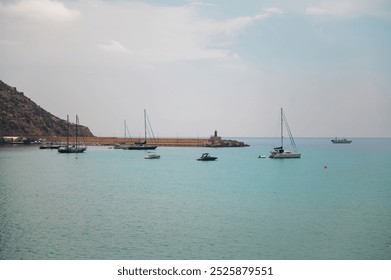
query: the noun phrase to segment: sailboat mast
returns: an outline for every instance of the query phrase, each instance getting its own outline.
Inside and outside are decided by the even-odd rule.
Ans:
[[[126,142],[126,120],[124,120],[124,138]]]
[[[79,120],[78,122],[78,117],[76,114],[76,125],[75,129],[76,137],[75,136],[76,142],[75,146],[77,149],[78,143],[78,126]]]
[[[69,115],[67,115],[67,149],[69,146]]]
[[[283,147],[283,108],[281,108],[281,147]]]
[[[144,139],[146,143],[147,137],[147,131],[146,116],[146,109],[144,109],[144,123],[145,137]]]

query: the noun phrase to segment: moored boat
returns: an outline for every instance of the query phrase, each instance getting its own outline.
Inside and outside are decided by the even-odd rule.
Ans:
[[[43,149],[58,149],[62,146],[60,144],[56,143],[47,143],[40,145],[40,147],[38,148]]]
[[[135,144],[127,146],[128,147],[124,149],[126,150],[153,150],[157,148],[157,145],[145,144],[136,144],[135,142]]]
[[[124,143],[114,145],[113,149],[118,149],[127,150],[129,148],[129,144],[126,144],[127,135],[128,129],[126,124],[126,120],[124,120]]]
[[[58,152],[61,153],[83,153],[86,149],[86,147],[82,147],[74,145],[69,145],[65,146],[62,146],[58,148]]]
[[[149,153],[143,157],[146,159],[159,159],[161,156],[159,154],[153,153]]]
[[[209,155],[209,153],[204,153],[200,156],[202,157],[197,158],[198,161],[213,161],[219,158],[212,156]]]
[[[335,137],[334,139],[331,139],[331,142],[334,144],[349,144],[353,141],[351,140],[350,140],[344,137],[342,138]]]
[[[69,142],[69,116],[67,116],[67,121],[68,125],[67,132],[67,142],[66,146],[62,146],[58,148],[58,152],[61,153],[83,153],[86,149],[86,147],[84,146],[80,146],[78,142],[78,130],[79,120],[77,115],[76,114],[76,119],[75,134],[76,138],[75,140],[75,144],[70,145]]]
[[[300,158],[302,154],[298,152],[298,151],[291,132],[286,118],[283,111],[283,108],[281,108],[281,146],[277,147],[274,148],[274,149],[269,156],[269,158],[276,159],[283,159]],[[283,136],[284,126],[285,126],[288,133],[294,151],[287,151],[284,149],[284,145],[283,141],[284,137]]]
[[[144,111],[144,141],[140,142],[136,142],[133,144],[128,146],[127,149],[128,150],[153,150],[157,148],[158,147],[157,145],[147,144],[147,116],[145,108]],[[152,129],[149,130],[153,131],[152,130]],[[154,135],[153,138],[155,138]],[[148,122],[149,124],[149,119]],[[150,128],[150,126],[148,127]],[[153,132],[152,133],[153,135]]]

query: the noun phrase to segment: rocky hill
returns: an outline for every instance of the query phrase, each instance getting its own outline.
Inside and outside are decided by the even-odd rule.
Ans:
[[[0,80],[0,136],[12,136],[35,137],[62,136],[67,136],[67,121],[59,118],[46,111],[31,100],[22,93],[17,91],[15,87],[11,87]],[[92,137],[93,135],[88,127],[82,126],[78,127],[80,136],[88,137]],[[69,135],[74,137],[75,131],[75,124],[71,124],[69,130]]]

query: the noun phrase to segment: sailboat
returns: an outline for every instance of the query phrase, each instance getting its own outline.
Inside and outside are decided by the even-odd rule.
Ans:
[[[130,146],[126,144],[127,127],[126,122],[126,120],[124,120],[124,142],[126,143],[119,144],[117,144],[112,148],[116,149],[118,149],[127,150],[129,147]]]
[[[144,131],[145,129],[144,137],[144,141],[138,142],[136,142],[132,145],[128,146],[128,150],[153,150],[157,148],[157,145],[155,145],[147,144],[147,116],[146,109],[144,109]]]
[[[59,153],[83,153],[86,149],[86,147],[84,146],[80,146],[78,143],[78,130],[79,120],[77,114],[76,117],[75,136],[76,134],[75,144],[71,145],[69,143],[69,115],[67,115],[67,142],[66,146],[59,147],[58,150]]]
[[[298,152],[298,151],[291,132],[285,115],[283,111],[283,108],[281,108],[281,146],[277,147],[275,147],[273,151],[271,151],[269,158],[278,159],[301,158],[301,153]],[[284,150],[284,142],[283,144],[284,136],[283,138],[284,124],[286,128],[294,151],[288,151]]]

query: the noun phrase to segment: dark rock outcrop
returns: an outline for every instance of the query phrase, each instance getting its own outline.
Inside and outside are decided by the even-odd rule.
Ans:
[[[216,130],[213,137],[212,135],[206,143],[204,143],[204,147],[211,147],[215,148],[224,147],[246,147],[250,145],[243,143],[245,142],[234,140],[225,140],[221,138],[221,137],[217,135],[217,131]]]
[[[11,87],[0,80],[0,136],[26,136],[30,137],[53,136],[66,136],[68,127],[67,122],[53,115],[42,108],[23,94],[22,92],[18,92],[15,87]],[[90,137],[94,136],[88,127],[83,126],[79,126],[79,136]],[[75,131],[75,124],[70,124],[69,131],[69,135],[74,137]]]

